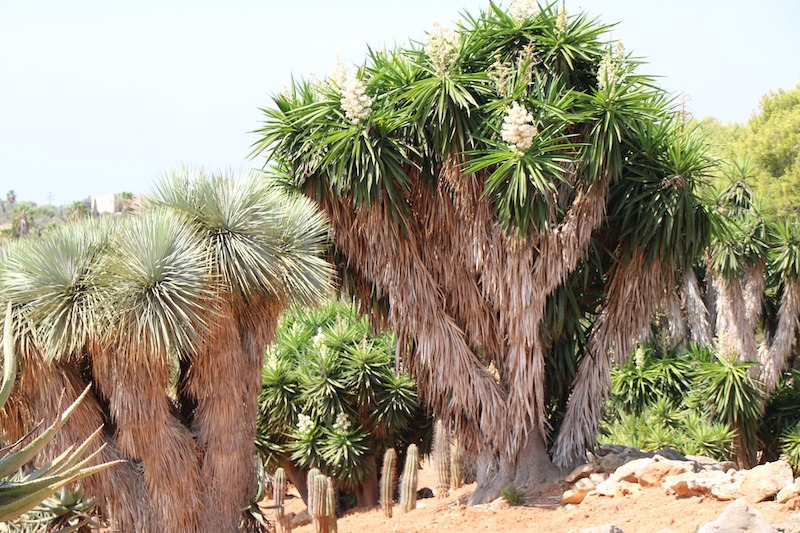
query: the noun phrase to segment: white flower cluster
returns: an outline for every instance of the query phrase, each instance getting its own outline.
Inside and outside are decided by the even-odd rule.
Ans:
[[[621,41],[617,41],[615,53],[613,57],[609,49],[599,63],[597,76],[598,84],[598,88],[603,91],[616,85],[617,81],[617,73],[620,65],[624,60],[625,51]]]
[[[537,0],[514,0],[510,6],[509,12],[513,19],[519,22],[521,22],[531,17],[539,12],[539,6]]]
[[[524,152],[531,147],[533,139],[537,132],[536,128],[533,124],[533,115],[515,101],[512,108],[508,110],[501,129],[502,138],[509,146],[514,151],[520,153]]]
[[[354,75],[349,75],[345,81],[342,91],[343,96],[340,101],[341,107],[348,119],[357,124],[362,121],[367,119],[371,110],[372,100],[365,92],[365,84]]]
[[[344,86],[348,73],[341,56],[337,55],[332,66],[330,75],[329,80],[333,86],[337,88],[341,88]]]
[[[318,328],[316,333],[314,337],[312,339],[312,343],[314,347],[318,348],[323,345],[324,335],[322,328]]]
[[[298,420],[297,427],[299,432],[303,434],[307,434],[314,430],[316,425],[309,415],[302,414],[298,414]]]
[[[341,435],[346,434],[350,427],[351,423],[348,417],[344,412],[340,412],[337,416],[335,421],[333,425],[333,430],[337,433]]]
[[[644,368],[645,364],[645,350],[640,346],[636,348],[634,360],[636,367],[640,370]]]
[[[567,14],[566,9],[563,3],[559,10],[556,22],[556,30],[560,36],[565,33],[567,26]]]
[[[601,91],[605,91],[607,88],[612,87],[616,84],[616,66],[610,52],[607,52],[599,63],[597,77],[598,83],[598,87]]]
[[[437,73],[441,75],[445,73],[448,69],[459,57],[459,37],[457,33],[448,28],[442,27],[438,22],[434,22],[432,31],[429,35],[428,43],[425,47],[425,53],[428,57]]]

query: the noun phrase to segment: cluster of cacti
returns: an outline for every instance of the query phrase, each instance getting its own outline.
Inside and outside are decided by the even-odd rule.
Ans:
[[[451,452],[451,458],[450,469],[451,473],[450,478],[450,485],[451,489],[456,490],[460,488],[464,485],[463,458],[463,451],[460,445],[456,445]]]
[[[284,533],[291,529],[286,526],[286,519],[284,511],[285,496],[286,490],[286,475],[284,469],[279,467],[275,472],[273,483],[273,497],[275,508],[275,524],[277,533]]]
[[[316,533],[337,533],[336,506],[335,490],[332,479],[323,475],[319,470],[314,468],[310,470],[307,477],[308,495],[308,509],[314,525]]]
[[[117,462],[106,463],[91,467],[86,466],[103,450],[101,448],[81,459],[93,440],[100,433],[101,427],[78,447],[71,446],[57,458],[38,470],[28,475],[14,475],[49,443],[88,392],[88,388],[46,429],[38,436],[24,446],[24,439],[0,450],[0,522],[6,522],[14,519],[36,507],[44,500],[62,487],[82,478],[104,469]],[[14,351],[14,338],[12,330],[12,308],[9,302],[5,316],[3,346],[4,368],[2,386],[0,386],[0,410],[11,392],[16,375],[16,357]]]
[[[417,482],[419,463],[419,455],[417,446],[414,443],[408,446],[404,470],[400,485],[400,503],[404,512],[408,512],[416,508],[417,490]]]
[[[386,517],[391,519],[393,510],[393,502],[395,483],[397,455],[393,448],[390,448],[385,451],[380,484],[380,504]]]
[[[444,425],[441,420],[437,420],[434,434],[433,445],[433,461],[437,474],[437,482],[436,493],[439,498],[443,498],[448,496],[451,483],[451,466],[450,443],[450,433],[449,428]]]

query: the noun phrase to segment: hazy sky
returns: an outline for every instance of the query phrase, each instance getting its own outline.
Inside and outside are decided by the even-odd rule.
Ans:
[[[264,163],[246,159],[262,114],[258,108],[271,105],[269,97],[290,81],[291,76],[327,75],[338,52],[347,62],[362,62],[368,42],[373,47],[422,39],[434,20],[450,26],[462,10],[476,13],[488,0],[328,0],[273,1],[269,0],[139,0],[125,3],[112,0],[0,0],[0,195],[13,188],[20,199],[43,203],[65,204],[92,195],[123,191],[146,192],[161,174],[183,163],[214,169],[244,169]],[[620,22],[610,37],[623,40],[627,49],[650,62],[642,71],[661,76],[662,87],[688,96],[688,107],[697,117],[714,116],[725,122],[744,122],[757,107],[760,96],[770,90],[793,87],[800,82],[800,2],[793,0],[746,1],[742,0],[566,0],[567,11],[584,10],[608,23]]]

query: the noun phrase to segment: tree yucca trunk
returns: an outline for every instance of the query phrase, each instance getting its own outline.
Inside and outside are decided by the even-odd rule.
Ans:
[[[343,278],[355,283],[354,293],[380,302],[400,340],[405,364],[415,374],[421,396],[480,463],[475,502],[490,500],[508,482],[534,489],[556,476],[550,457],[563,467],[579,459],[593,443],[608,385],[611,357],[622,358],[708,242],[710,222],[696,192],[698,183],[711,172],[712,162],[700,137],[680,119],[620,45],[612,52],[600,37],[608,29],[582,14],[571,16],[553,6],[509,11],[492,5],[454,30],[436,29],[426,45],[376,53],[344,83],[336,76],[321,82],[299,81],[268,110],[256,151],[269,153],[289,184],[318,203],[330,219]]]
[[[293,303],[310,303],[329,294],[332,269],[321,257],[328,234],[324,221],[308,202],[284,195],[255,173],[243,180],[179,172],[166,180],[144,211],[119,219],[84,220],[65,226],[42,239],[17,241],[0,260],[0,288],[14,302],[17,348],[25,363],[1,424],[10,435],[24,435],[37,421],[60,412],[57,400],[62,389],[68,398],[77,395],[88,380],[94,387],[39,462],[52,458],[102,424],[108,428],[92,446],[107,444],[98,461],[124,459],[128,462],[105,470],[83,482],[87,495],[95,498],[113,529],[126,532],[225,533],[258,529],[242,513],[256,493],[255,434],[263,352],[271,340],[280,310]]]

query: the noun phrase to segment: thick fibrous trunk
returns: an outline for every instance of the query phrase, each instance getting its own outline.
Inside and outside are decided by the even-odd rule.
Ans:
[[[109,410],[117,428],[116,440],[121,451],[129,458],[141,460],[145,489],[159,530],[189,533],[209,531],[200,503],[203,486],[199,465],[200,451],[193,435],[172,412],[173,406],[167,392],[169,372],[165,361],[155,362],[135,353],[96,353],[92,359],[94,376],[108,400]]]
[[[481,478],[487,494],[496,493],[496,485],[507,478],[527,486],[552,477],[524,474],[525,456],[539,443],[545,462],[550,463],[546,450],[545,355],[540,331],[549,295],[573,273],[586,252],[593,231],[603,222],[608,187],[604,180],[574,192],[574,200],[562,219],[547,231],[524,240],[508,235],[493,218],[490,205],[482,197],[483,184],[476,175],[462,176],[455,161],[448,161],[435,188],[421,182],[418,176],[410,176],[408,199],[411,213],[400,230],[382,200],[356,210],[344,200],[326,198],[321,205],[330,218],[337,247],[348,259],[349,267],[372,286],[378,296],[388,296],[390,303],[389,318],[399,335],[414,340],[409,366],[416,375],[421,396],[445,422],[452,423],[458,435],[471,450],[497,462],[498,474]],[[535,455],[538,470],[556,472],[539,464],[542,454]]]
[[[795,339],[800,328],[800,283],[796,280],[788,280],[784,288],[779,313],[779,320],[776,332],[769,344],[762,344],[759,349],[759,360],[761,364],[761,371],[760,380],[763,384],[765,397],[769,397],[776,388],[782,373],[787,367],[790,360]]]
[[[486,450],[477,457],[477,488],[470,498],[470,504],[478,504],[490,502],[497,498],[502,489],[510,485],[518,489],[539,490],[546,488],[558,479],[560,472],[554,465],[550,458],[544,437],[535,427],[528,435],[524,444],[512,458]]]
[[[712,335],[709,320],[709,313],[703,300],[698,281],[693,269],[689,269],[685,275],[681,294],[683,307],[687,316],[690,336],[692,341],[699,345],[706,345],[710,343]]]
[[[276,303],[252,302],[250,306],[223,306],[223,311],[228,317],[212,335],[209,344],[193,358],[186,382],[186,391],[197,404],[192,426],[203,454],[202,475],[204,482],[203,505],[207,522],[214,531],[227,532],[237,531],[241,517],[241,510],[247,506],[254,492],[255,482],[255,450],[254,445],[258,393],[261,387],[261,370],[263,362],[263,352],[269,341],[269,333],[273,332],[281,306]]]
[[[718,349],[721,355],[725,357],[736,357],[744,361],[758,361],[755,339],[756,324],[761,313],[764,288],[764,264],[754,264],[747,267],[743,278],[725,279],[718,276],[714,282],[718,292],[717,299],[717,327]]]
[[[21,351],[23,355],[21,362],[25,370],[21,373],[3,413],[3,426],[12,441],[22,437],[43,418],[48,424],[72,401],[81,394],[86,384],[75,371],[73,366],[44,363],[38,354],[31,355]],[[94,498],[101,513],[109,519],[111,528],[118,531],[147,533],[159,529],[150,521],[151,511],[140,473],[132,462],[126,461],[85,478],[81,484],[87,496]],[[36,465],[40,466],[53,460],[69,447],[83,442],[98,428],[105,424],[102,408],[98,403],[95,390],[89,393],[47,447],[36,459]],[[111,435],[104,431],[98,435],[87,450],[87,454],[96,451],[101,445],[105,447],[92,464],[124,459]],[[60,390],[64,392],[64,403],[59,404]]]
[[[648,263],[645,252],[633,254],[630,260],[617,268],[614,273],[605,303],[589,341],[589,350],[580,365],[565,417],[554,445],[553,460],[558,466],[567,467],[584,457],[586,449],[593,446],[602,414],[602,407],[610,388],[610,374],[612,358],[622,363],[632,350],[635,339],[648,327],[653,316],[663,301],[666,291],[670,291],[668,271],[657,259]]]

